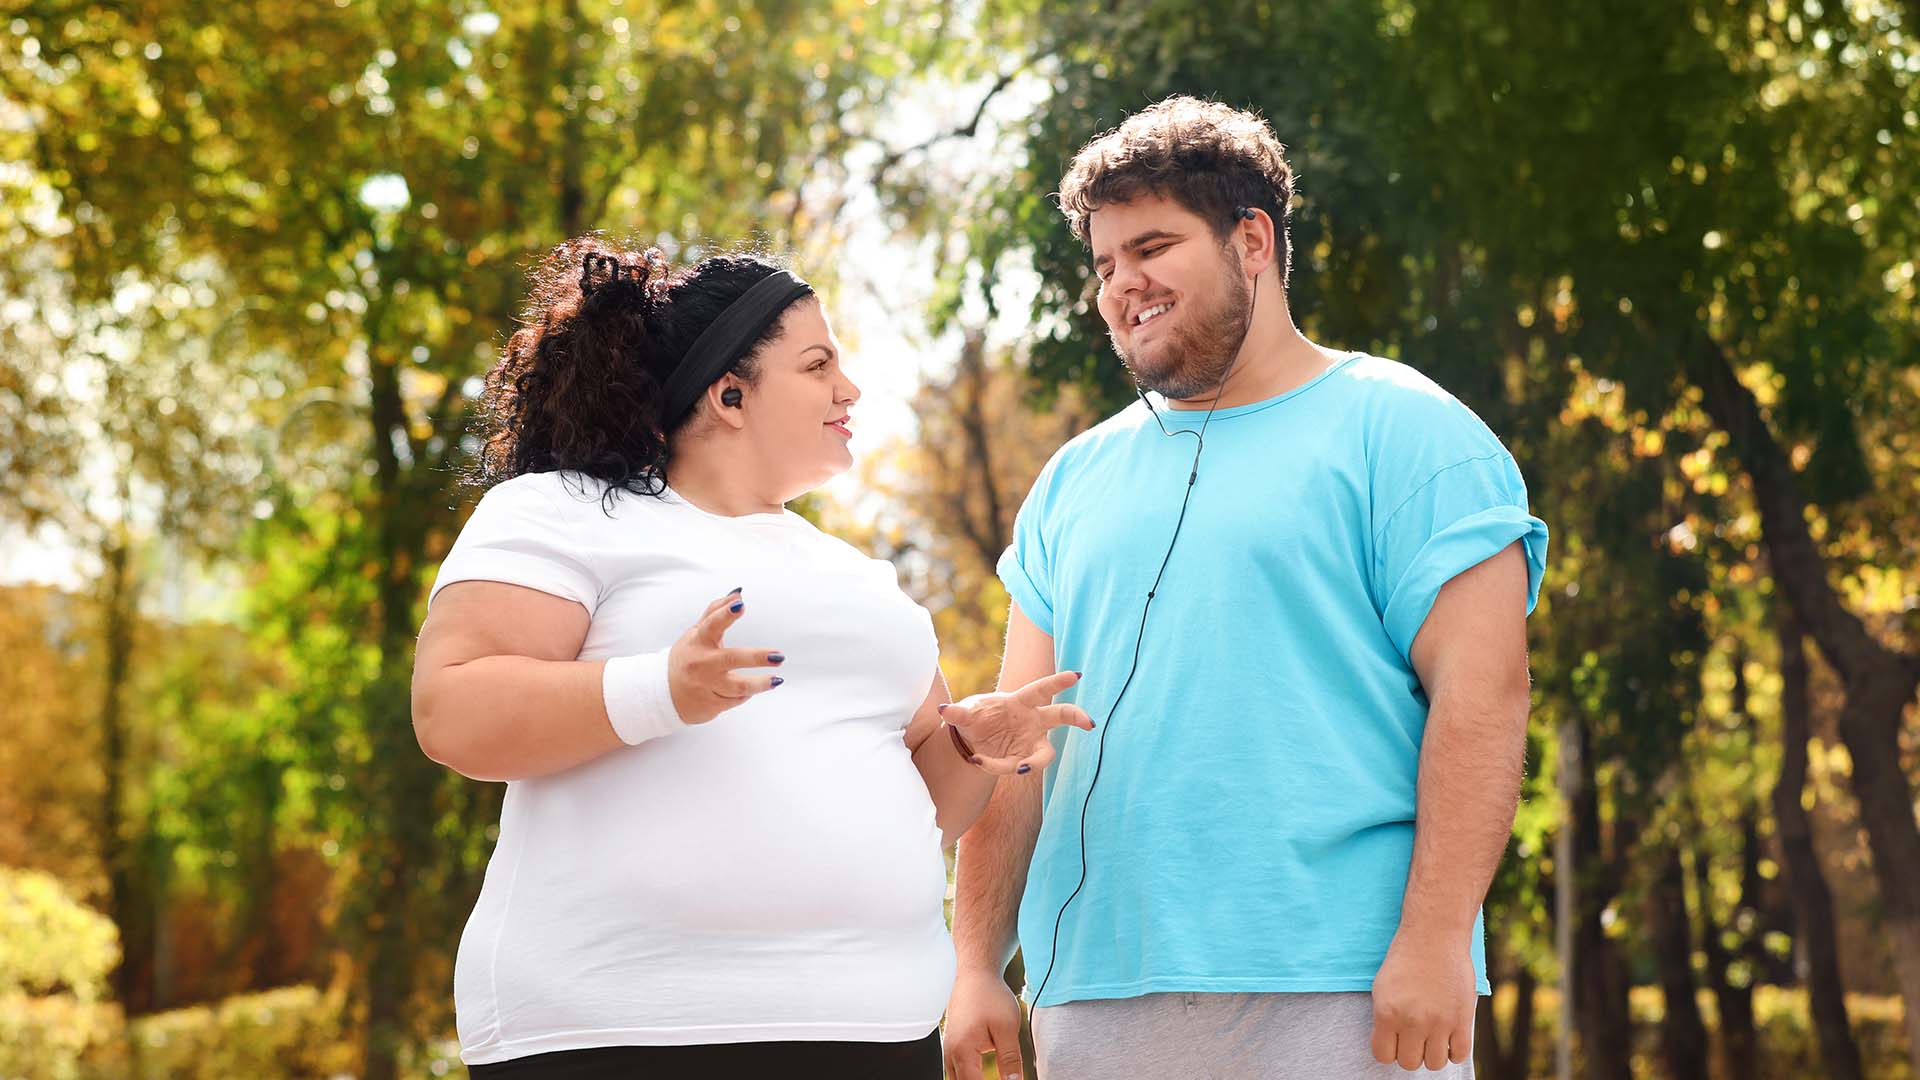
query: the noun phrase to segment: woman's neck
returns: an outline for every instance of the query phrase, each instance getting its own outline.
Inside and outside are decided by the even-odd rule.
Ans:
[[[784,508],[784,500],[768,486],[753,482],[761,472],[740,455],[730,453],[710,440],[699,440],[686,447],[675,447],[666,470],[667,482],[673,491],[701,510],[723,516],[740,516],[763,513],[780,513]]]

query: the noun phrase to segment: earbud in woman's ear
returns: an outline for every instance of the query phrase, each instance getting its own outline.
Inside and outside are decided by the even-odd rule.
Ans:
[[[742,402],[742,392],[736,388],[729,388],[721,394],[721,403],[728,407],[740,407]]]

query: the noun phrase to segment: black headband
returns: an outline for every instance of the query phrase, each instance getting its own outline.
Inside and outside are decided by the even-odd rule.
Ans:
[[[786,270],[776,270],[747,290],[702,331],[668,379],[663,392],[666,408],[662,416],[664,426],[670,429],[690,411],[704,390],[734,365],[765,333],[768,328],[792,301],[813,292],[812,287]]]

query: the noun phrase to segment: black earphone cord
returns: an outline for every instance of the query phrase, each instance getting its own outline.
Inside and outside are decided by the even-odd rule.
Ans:
[[[1197,465],[1204,448],[1204,435],[1239,359],[1237,352],[1217,388],[1207,415],[1198,431],[1169,432],[1141,388],[1136,385],[1136,391],[1166,437],[1193,433],[1198,441],[1176,526],[1144,604],[1131,665],[1126,678],[1099,730],[1095,766],[1083,803],[1079,830],[1080,876],[1075,887],[1057,913],[1047,969],[1032,999],[1032,1007],[1037,1009],[1057,959],[1060,931],[1066,909],[1080,893],[1087,881],[1086,830],[1090,802],[1104,762],[1104,745],[1117,710],[1137,672],[1148,614],[1179,537],[1197,478]],[[1240,348],[1244,349],[1253,318],[1259,280],[1256,275]]]

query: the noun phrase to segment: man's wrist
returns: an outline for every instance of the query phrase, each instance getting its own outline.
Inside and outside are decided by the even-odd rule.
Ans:
[[[1396,941],[1403,939],[1414,945],[1431,945],[1450,948],[1456,946],[1465,948],[1469,945],[1475,919],[1472,915],[1463,920],[1428,915],[1412,916],[1404,915],[1395,936]]]
[[[965,979],[979,979],[995,982],[1002,982],[1006,965],[1002,965],[1000,970],[995,970],[990,963],[960,960],[956,967],[956,980]]]

